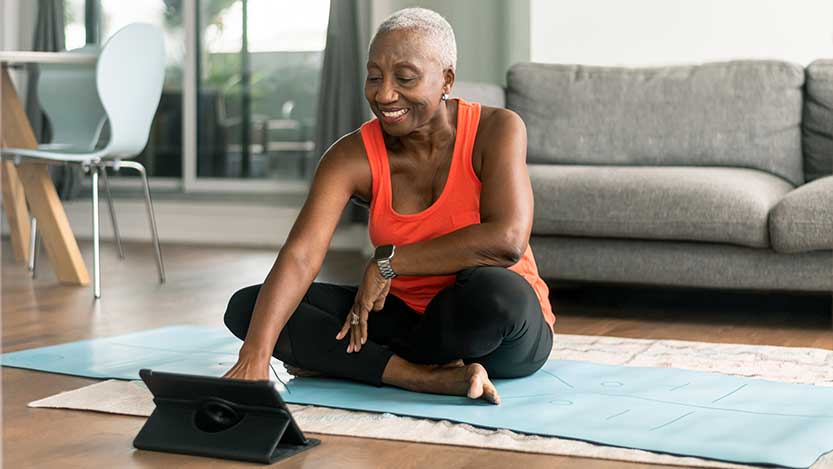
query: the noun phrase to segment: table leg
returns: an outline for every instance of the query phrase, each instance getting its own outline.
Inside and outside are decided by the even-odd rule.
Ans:
[[[45,164],[35,163],[24,163],[16,168],[8,162],[4,162],[4,181],[10,180],[9,188],[19,187],[15,181],[18,177],[33,215],[37,218],[39,231],[48,255],[52,262],[57,276],[61,283],[80,285],[89,285],[89,275],[59,198]],[[26,148],[36,148],[37,142],[22,106],[8,74],[7,67],[2,67],[2,80],[2,117],[0,121],[2,125],[2,145],[7,147]],[[27,250],[29,237],[28,228],[28,213],[21,213],[21,206],[25,209],[25,203],[20,202],[18,197],[11,209],[7,206],[11,227],[15,224],[26,227],[24,240],[22,230],[18,227],[17,242]],[[4,184],[4,198],[7,184]]]
[[[29,228],[29,215],[25,199],[24,190],[16,169],[10,161],[2,161],[2,176],[0,183],[2,187],[3,203],[9,226],[12,249],[15,259],[19,263],[28,262]],[[2,67],[2,88],[0,88],[0,101],[2,101],[2,113],[0,117],[0,145],[6,140],[5,133],[13,130],[8,122],[14,117],[10,109],[7,113],[7,102],[11,95],[16,95],[6,67]]]
[[[10,230],[11,245],[15,260],[19,263],[28,263],[30,232],[29,214],[27,209],[23,186],[18,176],[16,169],[11,161],[2,161],[2,187],[3,203]]]
[[[62,283],[84,285],[89,285],[89,275],[59,198],[45,164],[31,163],[20,164],[18,169],[32,213],[38,221],[38,230],[47,253],[52,262],[58,278]]]

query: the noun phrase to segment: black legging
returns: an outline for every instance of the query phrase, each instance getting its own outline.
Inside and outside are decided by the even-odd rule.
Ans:
[[[491,378],[512,378],[530,375],[543,366],[551,352],[553,338],[551,329],[545,321],[535,292],[525,279],[513,271],[500,267],[475,267],[458,272],[455,283],[441,290],[429,303],[423,315],[417,313],[396,296],[389,294],[382,310],[369,312],[368,339],[359,352],[346,353],[350,333],[340,341],[335,339],[354,301],[358,287],[313,282],[279,336],[273,355],[287,364],[332,376],[360,381],[379,386],[388,360],[394,353],[413,363],[438,364],[460,359],[467,363],[476,362],[484,366]],[[225,324],[238,338],[245,339],[260,286],[254,285],[240,290],[232,296],[225,314]]]

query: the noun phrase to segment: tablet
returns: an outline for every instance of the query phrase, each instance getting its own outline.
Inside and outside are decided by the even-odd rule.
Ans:
[[[306,438],[296,423],[279,393],[277,384],[270,381],[252,381],[163,372],[141,369],[140,376],[154,396],[156,408],[135,439],[135,448],[271,463],[319,444],[319,440]]]

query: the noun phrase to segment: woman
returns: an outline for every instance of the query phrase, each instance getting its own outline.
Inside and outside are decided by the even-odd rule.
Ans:
[[[456,45],[452,29],[445,19],[431,10],[412,8],[394,13],[380,25],[369,49],[365,96],[376,118],[337,141],[321,158],[306,202],[265,282],[239,291],[231,298],[224,320],[231,331],[244,340],[238,361],[225,377],[245,379],[267,379],[270,355],[279,358],[293,374],[312,372],[379,385],[387,384],[415,391],[468,396],[499,404],[500,398],[490,379],[527,376],[542,367],[551,352],[554,320],[545,283],[540,279],[529,243],[534,201],[526,168],[526,132],[522,121],[514,112],[449,98],[455,78]],[[369,234],[377,253],[367,262],[362,283],[355,287],[314,282],[339,219],[351,195],[370,201]]]

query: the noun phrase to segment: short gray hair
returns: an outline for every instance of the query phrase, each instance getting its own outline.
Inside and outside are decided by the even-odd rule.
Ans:
[[[457,48],[455,36],[452,28],[446,19],[435,11],[423,8],[416,7],[398,10],[386,18],[379,26],[373,38],[383,33],[399,30],[416,30],[425,35],[428,43],[438,51],[440,55],[439,59],[442,66],[456,70]]]

